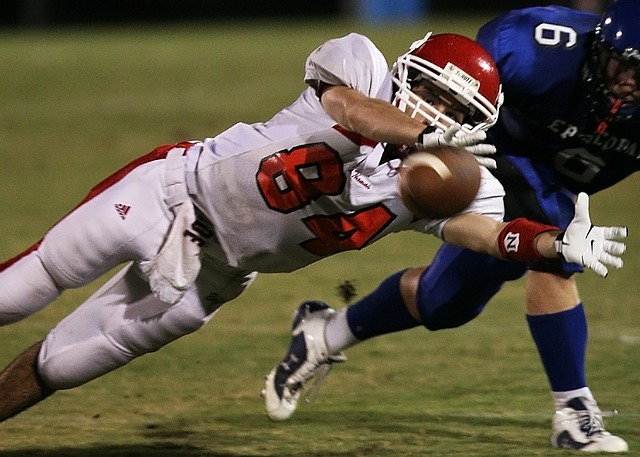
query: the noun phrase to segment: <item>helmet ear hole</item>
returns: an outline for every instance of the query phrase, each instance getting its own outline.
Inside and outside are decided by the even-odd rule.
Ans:
[[[480,123],[486,121],[486,117],[477,111],[472,110],[468,110],[470,111],[465,115],[463,122],[463,123],[471,125],[475,125]]]
[[[411,87],[412,87],[423,78],[422,75],[419,70],[418,70],[414,68],[410,68],[407,73],[407,80],[409,83]]]

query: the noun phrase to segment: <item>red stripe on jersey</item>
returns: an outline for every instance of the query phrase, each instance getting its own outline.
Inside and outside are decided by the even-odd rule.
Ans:
[[[191,142],[182,142],[175,144],[170,144],[158,147],[151,152],[136,159],[125,166],[92,188],[87,196],[82,201],[80,205],[93,198],[125,177],[129,173],[136,168],[147,163],[157,160],[166,158],[169,151],[175,148],[184,148],[184,153],[195,143]]]
[[[375,141],[365,137],[355,132],[350,131],[344,128],[337,124],[332,127],[340,133],[345,136],[354,143],[359,146],[367,146],[374,147],[379,143]]]
[[[184,148],[184,154],[194,143],[192,142],[183,142],[179,143],[165,145],[158,147],[149,153],[136,159],[105,179],[91,189],[85,198],[62,218],[58,222],[80,206],[90,200],[118,182],[134,169],[144,164],[157,160],[166,158],[169,151],[175,148]],[[19,260],[37,249],[43,240],[41,239],[23,252],[0,264],[0,272],[11,266]]]

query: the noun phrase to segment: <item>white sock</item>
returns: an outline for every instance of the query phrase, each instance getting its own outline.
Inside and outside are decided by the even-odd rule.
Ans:
[[[583,397],[596,403],[592,393],[588,387],[584,387],[579,389],[569,391],[557,392],[552,392],[552,396],[554,401],[555,409],[558,411],[564,408],[567,402],[573,398],[579,397]]]
[[[343,350],[360,342],[353,334],[350,329],[347,320],[345,307],[332,315],[328,321],[325,328],[325,341],[330,354],[335,354]]]

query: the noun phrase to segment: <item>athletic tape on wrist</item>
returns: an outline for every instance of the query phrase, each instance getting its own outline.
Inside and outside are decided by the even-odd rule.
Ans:
[[[542,233],[560,229],[557,227],[543,224],[523,218],[517,218],[507,224],[499,234],[498,245],[503,258],[514,261],[539,261],[544,259],[535,246],[535,238]]]
[[[562,248],[564,240],[564,236],[566,232],[566,230],[562,230],[557,236],[554,242],[554,247],[556,252],[559,256],[561,258],[564,260],[564,256],[562,252]]]

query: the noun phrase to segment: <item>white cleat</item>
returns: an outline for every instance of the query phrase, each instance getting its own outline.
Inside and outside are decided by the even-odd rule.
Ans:
[[[628,445],[625,440],[606,431],[604,427],[601,411],[595,402],[584,398],[572,398],[563,409],[556,411],[553,417],[551,442],[552,446],[556,448],[580,450],[586,452],[604,452],[619,453],[628,451]]]
[[[313,301],[303,303],[295,312],[292,327],[292,340],[286,356],[265,376],[265,385],[261,393],[264,399],[267,416],[274,421],[282,421],[288,419],[296,410],[301,394],[312,389],[318,389],[320,383],[331,368],[333,363],[347,361],[343,353],[329,355],[324,337],[324,332],[327,320],[336,311],[321,302]],[[315,380],[311,386],[306,385],[311,379]]]

